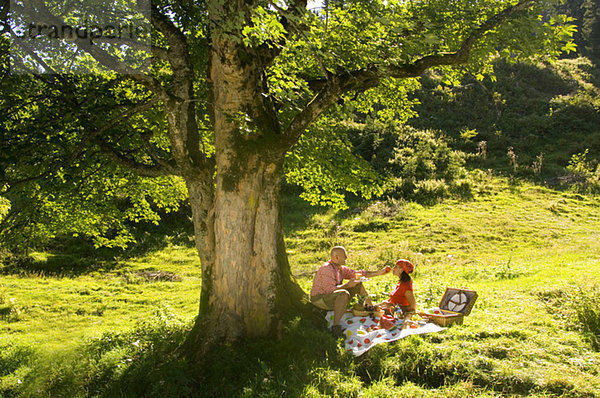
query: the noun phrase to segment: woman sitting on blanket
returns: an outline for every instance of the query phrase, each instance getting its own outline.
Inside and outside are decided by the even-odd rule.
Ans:
[[[398,306],[402,309],[403,314],[406,319],[414,313],[416,309],[416,301],[413,292],[412,280],[409,274],[413,272],[414,266],[410,261],[402,259],[397,261],[395,266],[393,269],[392,273],[400,278],[394,290],[390,294],[390,299],[380,304],[379,307],[393,312],[393,307]]]

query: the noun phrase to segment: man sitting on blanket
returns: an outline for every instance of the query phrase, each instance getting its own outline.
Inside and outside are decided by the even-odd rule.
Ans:
[[[331,249],[330,256],[330,260],[323,264],[316,273],[311,291],[311,302],[317,307],[326,310],[333,310],[334,312],[332,331],[335,337],[342,337],[342,330],[340,324],[341,318],[345,311],[350,298],[356,295],[366,296],[365,304],[369,307],[373,305],[359,277],[359,276],[370,277],[383,275],[390,271],[392,267],[386,267],[377,271],[357,271],[345,266],[347,255],[345,248],[340,246],[336,246]],[[343,280],[349,280],[345,284]]]

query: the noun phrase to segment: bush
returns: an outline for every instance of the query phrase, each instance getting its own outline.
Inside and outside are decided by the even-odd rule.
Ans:
[[[571,159],[566,169],[571,173],[572,189],[580,193],[585,193],[600,194],[600,163],[596,160],[588,160],[588,155],[589,151],[587,148],[584,152],[572,155]]]
[[[464,198],[470,197],[470,184],[464,179],[457,186],[453,183],[464,176],[465,154],[451,149],[449,138],[442,134],[431,130],[420,130],[407,126],[399,126],[392,124],[384,125],[378,122],[368,122],[360,127],[354,126],[349,131],[350,139],[357,153],[371,164],[374,169],[388,179],[386,194],[393,198],[402,198],[421,201],[428,203],[455,194]]]
[[[469,165],[533,179],[550,178],[562,174],[571,154],[581,152],[588,146],[591,154],[597,155],[600,150],[600,112],[600,92],[598,88],[599,66],[584,58],[569,60],[563,59],[553,64],[510,63],[500,60],[494,62],[495,80],[487,79],[480,81],[469,75],[464,77],[460,85],[450,86],[443,83],[443,77],[435,73],[425,74],[422,78],[422,88],[414,93],[420,102],[414,108],[420,116],[407,121],[415,129],[439,131],[452,138],[452,148],[479,155],[469,157]],[[518,157],[518,167],[508,162],[506,156],[508,147],[513,147],[513,151]],[[544,153],[543,168],[539,158],[540,152]]]
[[[443,135],[430,130],[418,130],[408,126],[402,126],[395,131],[397,136],[393,152],[393,157],[389,159],[388,163],[384,170],[385,174],[389,175],[400,176],[404,179],[415,181],[442,179],[448,181],[452,181],[460,175],[465,162],[463,153],[450,149],[449,139]]]
[[[600,349],[600,311],[598,304],[600,301],[600,287],[594,287],[589,289],[579,288],[574,298],[575,312],[577,321],[581,325],[581,329],[596,351]]]

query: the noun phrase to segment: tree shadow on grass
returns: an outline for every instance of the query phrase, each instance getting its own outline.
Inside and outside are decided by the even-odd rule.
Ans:
[[[312,324],[298,317],[287,325],[283,338],[278,341],[270,339],[251,339],[232,344],[215,347],[203,357],[201,363],[191,362],[175,354],[183,341],[184,333],[170,345],[154,345],[140,354],[120,376],[108,381],[93,384],[105,386],[98,396],[103,397],[203,397],[280,396],[298,397],[305,396],[305,388],[319,378],[315,373],[321,370],[336,373],[347,367],[347,362],[350,358],[343,354],[339,354],[338,342],[333,338],[328,330],[316,327]]]
[[[13,256],[4,258],[0,264],[0,275],[33,275],[63,277],[74,277],[95,272],[101,273],[115,271],[125,267],[121,261],[142,256],[165,248],[170,245],[189,247],[194,247],[194,235],[189,208],[184,208],[178,212],[162,214],[159,225],[143,222],[130,225],[130,230],[136,242],[124,249],[118,248],[96,247],[91,239],[83,237],[64,236],[58,237],[48,244],[42,255]]]
[[[433,396],[442,396],[444,388],[469,380],[475,388],[471,392],[483,389],[513,396],[527,396],[533,392],[539,393],[550,392],[554,395],[570,395],[574,387],[570,382],[558,380],[550,385],[541,385],[536,377],[529,377],[517,372],[499,372],[486,356],[490,350],[485,350],[476,358],[460,358],[469,351],[461,352],[459,348],[446,350],[436,347],[442,341],[452,337],[435,335],[413,336],[388,344],[378,345],[357,359],[345,350],[342,342],[334,339],[325,327],[319,327],[299,316],[287,323],[281,339],[247,339],[234,344],[216,346],[198,362],[191,362],[179,351],[191,327],[190,321],[181,321],[166,314],[159,314],[156,318],[147,321],[130,331],[109,333],[86,342],[67,356],[51,355],[40,361],[30,360],[30,371],[20,389],[37,391],[37,396],[144,397],[251,397],[358,396],[362,390],[383,380],[392,388],[409,383],[422,392],[430,390]],[[482,343],[507,336],[492,334],[484,336],[478,334],[473,337]],[[494,348],[499,345],[489,344],[482,347]]]
[[[29,257],[16,259],[12,261],[8,261],[3,267],[0,267],[0,275],[14,275],[26,277],[34,276],[47,277],[73,277],[94,272],[106,272],[113,271],[122,267],[118,262],[105,259],[100,260],[96,257],[83,257],[72,254],[56,254],[46,253],[43,258]]]
[[[451,360],[451,353],[442,354],[437,350],[429,348],[428,336],[415,336],[396,342],[377,346],[358,358],[345,351],[342,342],[334,339],[328,331],[297,318],[287,325],[285,334],[281,340],[253,339],[216,347],[205,355],[201,363],[190,362],[174,354],[180,346],[177,342],[148,349],[134,359],[131,365],[115,379],[95,383],[104,386],[97,396],[104,397],[272,397],[278,396],[303,397],[313,394],[317,396],[357,396],[360,391],[385,378],[389,381],[391,387],[400,386],[407,382],[426,390],[436,391],[468,379],[473,381],[476,387],[513,395],[526,396],[540,387],[531,378],[521,378],[516,375],[499,375],[489,366],[479,366],[475,373],[470,361],[458,362]],[[556,393],[569,391],[566,385],[563,389],[556,388]]]

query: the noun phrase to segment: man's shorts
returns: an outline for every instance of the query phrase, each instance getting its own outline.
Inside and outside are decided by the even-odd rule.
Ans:
[[[348,289],[338,289],[331,293],[315,295],[316,296],[311,296],[311,303],[317,307],[324,310],[333,310],[335,302],[339,294],[343,294],[345,292],[349,293],[351,298],[352,297],[359,294],[361,290],[362,284],[360,284]]]

